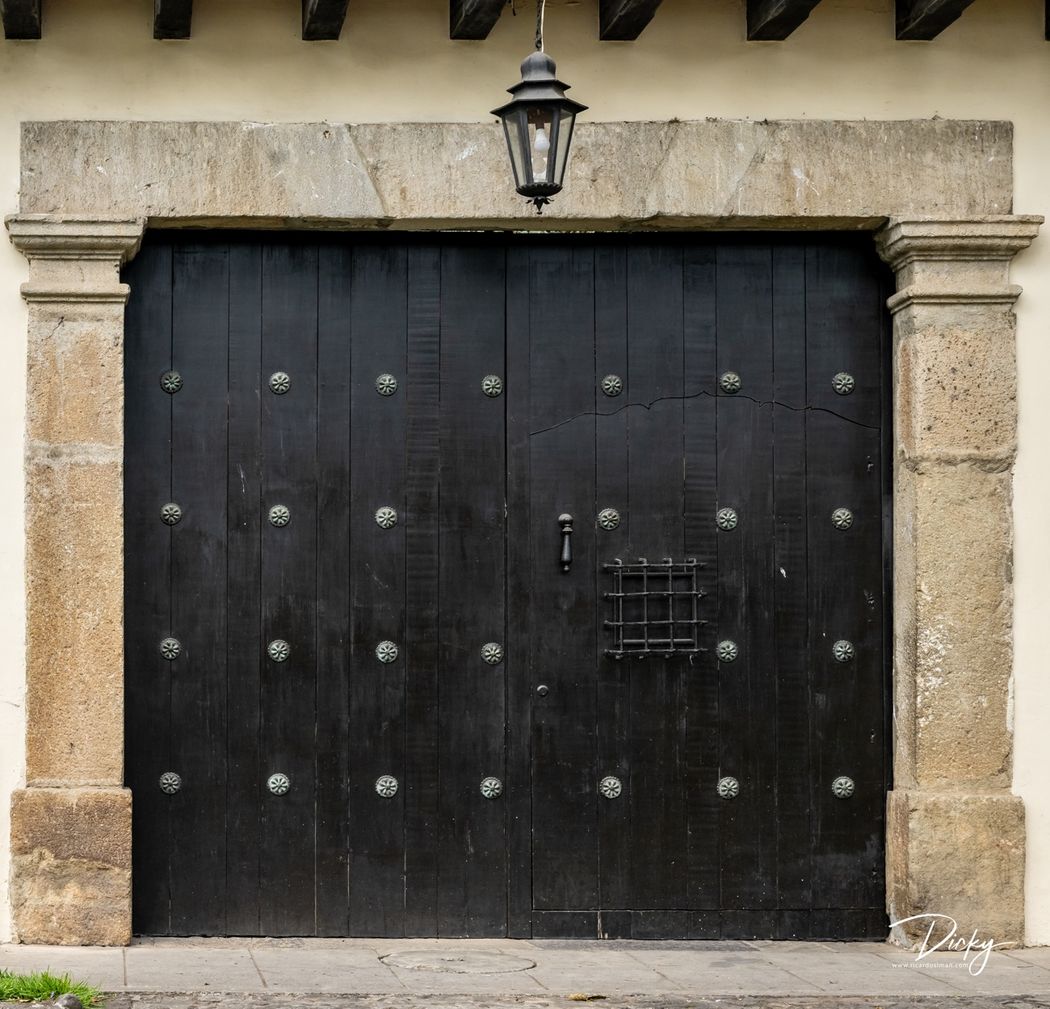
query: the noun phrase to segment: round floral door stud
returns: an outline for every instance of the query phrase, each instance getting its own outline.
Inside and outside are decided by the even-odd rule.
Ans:
[[[619,512],[613,508],[605,508],[598,514],[598,522],[601,528],[610,531],[615,529],[619,526],[621,519]]]
[[[275,773],[268,778],[267,785],[268,789],[272,794],[280,796],[287,794],[290,789],[290,780],[284,773]]]
[[[159,786],[162,792],[169,795],[177,793],[181,789],[182,783],[181,775],[170,771],[162,774],[159,779]]]
[[[619,797],[622,792],[622,782],[618,777],[609,775],[602,778],[599,784],[599,792],[606,799],[611,800]]]
[[[291,382],[289,374],[279,370],[271,375],[268,382],[270,390],[276,395],[284,395],[289,391]]]
[[[485,662],[491,665],[496,665],[502,662],[504,657],[504,650],[502,645],[496,642],[488,642],[482,646],[482,656]]]
[[[502,379],[497,375],[491,374],[485,376],[482,381],[482,390],[487,397],[494,398],[499,397],[502,393],[504,388]]]
[[[855,652],[854,646],[850,641],[842,639],[835,642],[833,646],[833,654],[836,661],[841,663],[845,663],[850,661],[854,658]]]
[[[855,783],[849,776],[841,776],[834,779],[832,786],[832,792],[835,797],[841,799],[851,798],[855,791]]]
[[[375,782],[375,790],[380,797],[387,798],[393,798],[397,793],[399,786],[398,780],[394,777],[390,775],[382,775]]]
[[[279,663],[285,662],[290,657],[290,646],[287,641],[280,639],[275,639],[270,642],[267,647],[267,654],[272,661]]]
[[[378,393],[382,396],[391,396],[395,394],[398,388],[398,383],[395,377],[391,374],[387,373],[383,373],[376,378],[375,387]]]
[[[485,777],[482,781],[480,787],[480,791],[483,797],[487,799],[496,799],[503,793],[503,785],[500,779],[493,777]]]
[[[835,528],[839,530],[848,530],[853,524],[854,520],[854,516],[849,508],[841,507],[834,510],[832,514],[832,523]]]
[[[738,393],[743,385],[739,374],[729,371],[723,374],[719,380],[719,384],[722,391],[730,395]]]
[[[739,520],[738,513],[732,508],[727,507],[719,510],[716,516],[716,521],[718,528],[724,531],[730,531],[736,528]]]
[[[727,776],[722,778],[718,781],[717,790],[719,796],[724,799],[734,799],[740,794],[740,783],[735,777]]]
[[[716,653],[719,661],[724,662],[732,662],[738,657],[739,651],[737,644],[733,641],[727,639],[719,642],[716,649]]]
[[[163,373],[160,378],[160,385],[164,392],[173,395],[182,389],[183,383],[182,376],[176,371],[170,370]]]
[[[376,524],[383,529],[390,529],[397,525],[398,518],[397,513],[394,508],[387,506],[383,506],[376,511],[374,516]]]
[[[603,392],[606,396],[613,397],[619,396],[623,390],[623,381],[620,376],[613,374],[609,374],[604,377],[601,382],[601,387]]]
[[[852,375],[846,372],[840,372],[833,376],[832,382],[833,388],[838,395],[845,396],[851,394],[855,388],[855,380]]]
[[[399,652],[398,646],[393,641],[385,640],[379,643],[375,649],[375,653],[378,660],[383,663],[392,663],[397,659]]]
[[[162,656],[167,660],[172,661],[178,658],[181,653],[181,643],[176,639],[172,637],[165,637],[160,644],[160,651]]]
[[[286,505],[278,504],[270,508],[268,515],[269,522],[275,527],[280,528],[287,526],[290,520],[290,510]]]
[[[168,502],[161,507],[161,519],[163,523],[169,526],[174,526],[181,520],[183,513],[181,508],[176,502]]]

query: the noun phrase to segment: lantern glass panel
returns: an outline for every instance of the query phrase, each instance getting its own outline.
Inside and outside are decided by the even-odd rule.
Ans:
[[[564,179],[571,142],[575,118],[575,112],[562,109],[558,111],[558,121],[556,125],[555,136],[556,148],[553,166],[553,173],[550,180],[561,188]]]
[[[517,108],[503,114],[503,124],[510,154],[516,186],[524,185],[531,181],[531,163],[527,164],[526,153],[528,149],[528,144],[526,124],[526,110],[522,108]]]
[[[527,112],[528,134],[528,145],[530,169],[530,181],[538,183],[552,183],[556,165],[556,152],[552,145],[556,138],[553,136],[556,110],[550,106],[532,106]]]

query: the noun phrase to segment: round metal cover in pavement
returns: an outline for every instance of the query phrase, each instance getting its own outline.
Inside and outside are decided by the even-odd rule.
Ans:
[[[461,974],[494,974],[521,971],[533,968],[537,965],[530,959],[507,953],[474,949],[460,951],[422,950],[399,952],[380,957],[383,962],[390,966],[399,968]]]

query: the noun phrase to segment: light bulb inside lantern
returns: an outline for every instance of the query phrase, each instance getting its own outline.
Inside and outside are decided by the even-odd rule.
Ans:
[[[542,155],[546,155],[550,148],[550,141],[543,126],[539,126],[536,131],[534,146],[537,153]]]

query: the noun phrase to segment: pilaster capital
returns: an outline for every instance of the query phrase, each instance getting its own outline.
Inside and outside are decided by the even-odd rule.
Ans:
[[[30,280],[21,286],[22,295],[27,302],[125,302],[129,292],[128,286],[119,281],[120,267],[135,255],[140,247],[146,223],[144,218],[73,218],[54,215],[15,215],[5,220],[12,243],[30,261]]]
[[[898,291],[888,302],[891,311],[896,312],[915,305],[972,305],[1011,306],[1020,294],[1020,288],[1009,284],[1009,265],[1014,256],[1033,241],[1043,220],[1040,216],[989,216],[974,218],[948,220],[933,218],[891,219],[876,236],[877,250],[898,276]]]

